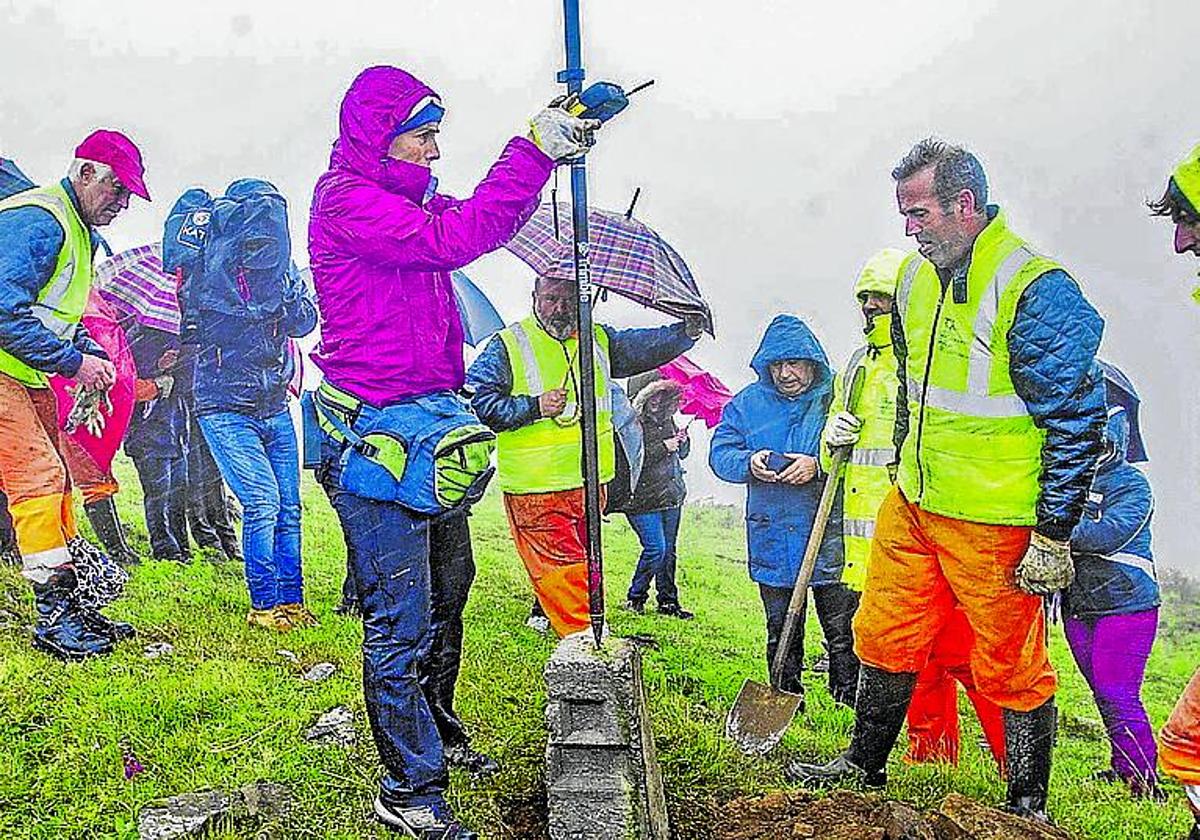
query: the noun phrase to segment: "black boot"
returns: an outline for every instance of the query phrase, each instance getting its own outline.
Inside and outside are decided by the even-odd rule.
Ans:
[[[916,674],[911,672],[891,673],[864,664],[860,670],[857,694],[856,720],[851,742],[846,752],[824,766],[795,761],[786,770],[787,777],[805,787],[818,788],[858,783],[868,787],[883,787],[887,783],[886,762],[902,727],[916,681]]]
[[[843,583],[815,587],[812,591],[817,613],[824,634],[828,656],[828,682],[831,695],[836,702],[853,708],[855,704],[860,664],[854,650],[852,621],[858,607],[859,595]]]
[[[112,619],[95,609],[80,606],[81,615],[85,624],[96,633],[110,637],[115,642],[126,641],[133,638],[137,635],[136,630],[132,625],[126,622]]]
[[[103,499],[85,504],[84,509],[100,542],[109,556],[123,566],[139,563],[140,559],[127,543],[123,528],[120,522],[114,501],[110,496]]]
[[[90,627],[82,611],[75,600],[76,578],[73,568],[63,567],[54,570],[46,584],[34,584],[35,604],[38,615],[32,639],[33,647],[65,661],[75,661],[91,656],[109,654],[113,648],[113,638]]]
[[[1003,709],[1007,766],[1007,796],[1004,810],[1044,822],[1049,822],[1046,810],[1052,751],[1055,740],[1057,714],[1053,697],[1041,706],[1028,712]]]

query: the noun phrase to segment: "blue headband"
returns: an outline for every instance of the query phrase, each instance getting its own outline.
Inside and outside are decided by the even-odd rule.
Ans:
[[[396,127],[392,134],[393,138],[399,135],[413,130],[428,123],[441,121],[445,113],[445,109],[436,98],[430,98],[424,106],[420,108],[407,119]]]

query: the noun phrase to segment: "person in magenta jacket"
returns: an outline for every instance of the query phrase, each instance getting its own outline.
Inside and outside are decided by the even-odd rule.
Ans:
[[[351,85],[341,104],[339,136],[333,147],[329,169],[317,181],[310,213],[309,240],[311,265],[321,319],[321,343],[312,357],[329,384],[354,400],[380,409],[423,396],[458,391],[464,384],[463,333],[449,273],[506,244],[531,215],[557,162],[585,153],[597,123],[574,117],[561,107],[547,107],[531,120],[529,137],[513,137],[470,197],[459,200],[439,193],[430,167],[439,157],[437,136],[444,109],[436,93],[419,79],[396,67],[378,66],[365,69]],[[325,434],[318,477],[328,493],[344,530],[364,626],[364,689],[372,733],[386,770],[373,808],[380,821],[417,837],[462,840],[478,836],[454,820],[444,796],[449,781],[443,744],[418,678],[418,665],[439,642],[430,622],[431,570],[442,558],[430,557],[430,519],[396,503],[374,501],[341,488],[339,459],[344,444]]]

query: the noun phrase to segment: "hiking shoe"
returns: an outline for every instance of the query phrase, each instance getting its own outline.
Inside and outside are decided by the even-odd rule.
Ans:
[[[380,794],[374,799],[373,810],[377,818],[386,825],[404,832],[405,836],[419,840],[478,840],[478,834],[463,827],[453,817],[447,804],[441,803],[408,807],[387,803]]]
[[[110,637],[115,642],[128,641],[137,635],[136,630],[132,625],[126,622],[112,619],[95,609],[81,608],[81,613],[84,623],[91,629],[97,632]]]
[[[462,769],[475,776],[488,776],[500,772],[500,765],[489,756],[474,749],[466,742],[458,744],[448,745],[444,748],[445,759],[448,765]]]
[[[785,767],[785,778],[808,789],[820,789],[834,787],[859,786],[869,789],[876,789],[885,787],[887,783],[887,772],[883,770],[871,773],[857,766],[844,753],[825,765],[810,764],[797,760]]]
[[[827,653],[823,653],[812,665],[809,670],[814,673],[828,673],[830,666],[830,659]]]
[[[277,609],[282,612],[294,628],[308,628],[321,626],[316,616],[302,603],[280,604]]]
[[[247,624],[252,627],[272,630],[278,632],[288,632],[294,627],[287,615],[278,607],[262,609],[251,609],[247,615]]]
[[[665,605],[659,605],[657,609],[658,614],[683,620],[690,620],[695,617],[694,613],[681,607],[679,604],[669,604]]]
[[[530,615],[525,622],[526,626],[538,633],[542,635],[548,635],[551,629],[551,625],[549,619],[543,615]]]
[[[630,599],[625,601],[623,605],[623,609],[629,612],[640,615],[644,614],[645,610],[645,601],[638,601]]]
[[[76,600],[77,579],[74,570],[69,567],[61,567],[54,570],[46,584],[33,584],[37,617],[31,643],[34,648],[64,661],[78,661],[91,656],[107,655],[113,651],[113,636],[99,632],[85,620],[84,612]]]

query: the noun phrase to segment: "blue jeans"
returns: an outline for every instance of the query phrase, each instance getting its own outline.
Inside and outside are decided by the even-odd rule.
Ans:
[[[650,581],[654,579],[659,606],[679,606],[678,593],[675,581],[677,537],[680,523],[681,507],[651,512],[625,515],[643,547],[626,599],[642,605],[648,598]]]
[[[186,512],[187,460],[185,455],[166,458],[136,454],[133,459],[142,489],[145,520],[153,557],[162,560],[182,560],[189,552]]]
[[[420,679],[419,665],[425,665],[433,642],[430,558],[431,521],[396,504],[374,501],[339,489],[338,460],[341,447],[326,436],[318,478],[328,494],[344,531],[350,570],[363,622],[363,680],[365,701],[373,737],[386,772],[380,782],[382,797],[391,804],[414,805],[440,802],[449,784],[441,737]]]
[[[267,609],[280,604],[301,603],[303,599],[301,560],[301,520],[298,443],[289,413],[285,410],[265,420],[231,412],[200,415],[198,421],[223,477],[243,507],[243,552],[246,576],[252,606],[256,609]]]

